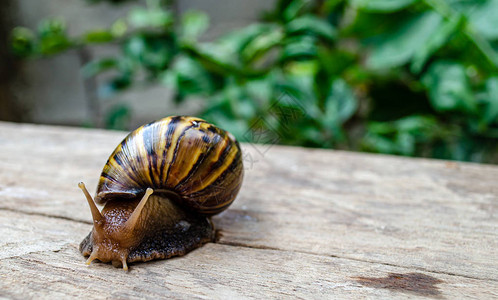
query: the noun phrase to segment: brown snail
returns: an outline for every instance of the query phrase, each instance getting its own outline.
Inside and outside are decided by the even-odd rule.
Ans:
[[[97,188],[95,203],[106,205],[100,212],[82,182],[79,185],[88,200],[93,219],[93,229],[80,245],[80,251],[84,256],[88,256],[87,265],[95,259],[128,269],[127,263],[157,259],[163,259],[184,254],[214,239],[214,229],[209,217],[226,209],[234,200],[241,186],[243,177],[242,155],[239,144],[231,134],[201,119],[193,117],[176,116],[162,119],[145,125],[130,133],[112,153],[103,169]]]

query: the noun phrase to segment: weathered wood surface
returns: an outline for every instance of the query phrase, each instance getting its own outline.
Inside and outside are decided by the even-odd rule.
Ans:
[[[128,273],[107,264],[95,263],[87,267],[76,246],[91,229],[89,209],[76,183],[83,180],[91,190],[95,188],[101,169],[110,153],[126,134],[122,132],[0,123],[0,296],[11,298],[47,298],[67,296],[85,298],[154,298],[161,297],[190,298],[260,298],[268,296],[279,298],[359,298],[363,297],[398,298],[430,297],[437,298],[498,298],[498,167],[494,166],[265,145],[244,145],[246,176],[240,195],[231,207],[213,220],[220,233],[219,241],[200,248],[181,258],[132,265]]]

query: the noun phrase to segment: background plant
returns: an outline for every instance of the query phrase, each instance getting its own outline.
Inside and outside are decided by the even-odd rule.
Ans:
[[[345,149],[482,162],[498,162],[498,26],[498,1],[430,0],[333,0],[323,1],[279,0],[274,9],[263,16],[261,21],[209,42],[200,42],[199,38],[208,27],[209,19],[204,13],[193,11],[177,16],[161,1],[148,1],[146,7],[138,7],[107,29],[95,30],[76,37],[68,37],[64,22],[58,19],[44,20],[35,31],[25,28],[15,28],[12,37],[13,50],[19,55],[33,57],[56,54],[72,48],[112,42],[121,46],[121,52],[117,56],[99,58],[84,67],[83,74],[89,77],[108,72],[112,78],[99,89],[104,97],[124,91],[138,81],[157,81],[173,89],[177,103],[195,97],[205,99],[205,108],[202,117],[229,130],[241,139],[253,142],[267,142],[254,133],[269,132],[282,144]]]

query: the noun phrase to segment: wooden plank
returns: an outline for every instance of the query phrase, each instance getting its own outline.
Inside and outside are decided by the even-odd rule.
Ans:
[[[244,144],[246,177],[239,197],[229,210],[214,218],[215,224],[221,233],[220,245],[208,245],[209,250],[221,247],[241,249],[254,252],[255,264],[260,251],[318,257],[325,260],[336,259],[377,266],[397,266],[416,272],[430,272],[442,276],[456,275],[482,281],[484,285],[496,283],[498,264],[498,184],[498,167],[492,166],[441,161],[266,145],[256,146]],[[126,134],[122,132],[0,123],[0,209],[38,215],[51,216],[90,223],[90,214],[76,183],[82,180],[93,190],[107,157]],[[376,275],[357,274],[364,277],[383,277]]]
[[[278,148],[268,152],[263,162],[255,167],[250,179],[251,191],[244,190],[242,210],[237,206],[220,217],[217,223],[224,234],[220,242],[257,247],[267,247],[380,262],[420,269],[486,279],[498,280],[497,264],[498,260],[498,184],[498,171],[496,167],[434,161],[403,159],[392,157],[366,155],[286,148]]]
[[[435,273],[417,272],[405,268],[297,252],[266,249],[256,249],[218,244],[209,244],[181,258],[132,265],[129,273],[106,264],[96,263],[89,266],[84,265],[84,259],[77,250],[77,245],[88,229],[90,225],[67,220],[12,212],[0,211],[1,234],[9,240],[0,240],[0,251],[3,255],[0,259],[0,296],[11,298],[33,298],[37,299],[72,298],[100,299],[113,298],[142,298],[146,299],[169,298],[234,298],[238,299],[271,297],[276,298],[351,298],[375,297],[382,298],[422,298],[429,297],[442,299],[469,298],[484,299],[498,296],[498,285],[494,282]],[[16,254],[8,249],[19,249]],[[16,224],[7,225],[15,219]]]

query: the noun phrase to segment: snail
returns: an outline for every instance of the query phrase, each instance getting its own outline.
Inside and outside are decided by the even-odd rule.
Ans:
[[[93,219],[93,229],[80,245],[80,251],[85,257],[89,256],[86,265],[97,259],[102,262],[110,262],[115,266],[128,270],[128,263],[180,256],[215,239],[214,229],[210,217],[225,210],[234,200],[242,184],[243,174],[242,156],[239,144],[231,134],[199,118],[184,116],[173,116],[149,123],[131,132],[116,148],[107,161],[100,176],[94,201],[82,182],[78,184],[87,199]],[[96,203],[104,206],[101,212],[97,207]]]

